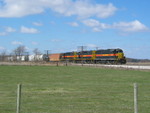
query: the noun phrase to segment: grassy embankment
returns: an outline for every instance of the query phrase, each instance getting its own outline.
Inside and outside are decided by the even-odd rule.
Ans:
[[[138,83],[139,87],[139,113],[148,113],[150,110],[149,105],[150,107],[150,83],[149,85],[150,77],[150,72],[146,71],[126,70],[109,69],[105,69],[86,67],[78,67],[72,66],[68,67],[62,66],[58,67],[50,66],[0,66],[0,113],[11,113],[15,112],[16,106],[16,94],[17,84],[20,83],[22,84],[22,92],[21,113],[129,113],[133,112],[133,83]]]

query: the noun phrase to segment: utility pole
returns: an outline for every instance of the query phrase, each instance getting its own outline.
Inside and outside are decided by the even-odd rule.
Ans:
[[[86,48],[86,46],[78,46],[78,51],[79,51],[83,52]]]
[[[49,55],[51,51],[52,50],[44,50],[46,51],[47,61],[49,60]]]
[[[48,55],[49,54],[51,50],[44,50],[46,51],[46,55]]]
[[[80,51],[81,55],[81,61],[83,67],[83,51],[85,50],[86,46],[79,46],[78,49]]]

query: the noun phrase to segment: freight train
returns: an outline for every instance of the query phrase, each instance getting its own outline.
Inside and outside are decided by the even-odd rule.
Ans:
[[[47,61],[54,62],[65,62],[82,63],[95,63],[112,64],[126,64],[126,58],[124,54],[122,49],[102,49],[104,50],[100,49],[102,50],[94,50],[86,51],[74,52],[70,52],[55,54],[51,54],[49,55],[45,54],[37,55],[15,56],[7,56],[7,61],[28,61],[32,62],[37,61],[35,62],[40,61],[44,61],[49,62]]]
[[[111,64],[126,64],[126,57],[125,57],[122,49],[106,49],[104,50],[93,50],[89,51],[73,52],[69,52],[58,54],[51,54],[49,57],[50,61],[61,61],[79,63],[96,63]]]

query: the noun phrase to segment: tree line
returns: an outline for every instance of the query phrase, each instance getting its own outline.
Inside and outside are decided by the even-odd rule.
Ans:
[[[29,52],[27,50],[25,46],[21,45],[22,46],[19,46],[13,50],[9,55],[6,51],[7,50],[2,51],[0,54],[0,61],[7,61],[8,59],[8,57],[13,57],[14,61],[18,59],[17,58],[21,59],[22,56],[29,56]],[[38,48],[36,48],[32,51],[34,55],[41,55],[42,54]]]

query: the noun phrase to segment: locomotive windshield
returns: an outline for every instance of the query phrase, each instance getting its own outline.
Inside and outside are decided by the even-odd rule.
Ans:
[[[119,51],[118,49],[118,53],[122,53],[124,52],[120,49]]]
[[[115,51],[114,49],[114,53],[122,53],[124,52],[120,49],[116,49]]]

